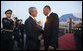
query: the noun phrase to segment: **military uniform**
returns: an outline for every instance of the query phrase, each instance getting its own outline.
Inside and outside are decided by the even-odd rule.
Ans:
[[[7,18],[3,18],[2,20],[3,28],[1,34],[1,50],[12,50],[13,46],[14,41],[13,43],[14,36],[13,34],[14,24],[14,23],[12,19],[5,17]],[[8,10],[4,13],[7,14],[12,14],[12,10]],[[11,15],[10,16],[11,18]]]
[[[2,20],[3,27],[1,35],[1,49],[4,50],[12,50],[13,46],[13,38],[14,40],[13,30],[14,26],[13,28],[14,23],[12,19],[4,18]]]

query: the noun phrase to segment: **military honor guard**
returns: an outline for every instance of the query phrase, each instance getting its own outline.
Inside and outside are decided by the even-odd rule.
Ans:
[[[1,50],[12,50],[14,42],[13,40],[14,40],[13,30],[14,28],[14,23],[12,19],[11,20],[12,10],[7,10],[5,13],[6,17],[3,18],[2,21],[3,28],[1,34]]]

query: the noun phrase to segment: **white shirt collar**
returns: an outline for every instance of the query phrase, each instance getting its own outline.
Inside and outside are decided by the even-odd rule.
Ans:
[[[34,17],[30,15],[32,17],[33,21],[35,17]],[[37,23],[37,22],[36,21],[36,23]]]
[[[51,13],[51,12],[47,15],[48,17]]]
[[[32,18],[32,19],[36,18],[30,15]]]

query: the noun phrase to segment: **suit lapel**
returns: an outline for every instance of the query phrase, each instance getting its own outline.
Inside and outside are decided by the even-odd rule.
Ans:
[[[36,23],[33,19],[33,17],[32,19],[29,15],[29,17],[31,24],[36,24]]]

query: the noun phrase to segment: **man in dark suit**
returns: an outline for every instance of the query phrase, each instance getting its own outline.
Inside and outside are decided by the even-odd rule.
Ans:
[[[48,50],[56,50],[58,47],[58,39],[59,25],[59,19],[57,14],[56,13],[52,13],[51,10],[50,6],[46,5],[43,9],[43,12],[45,16],[47,16],[44,29],[44,41],[45,49]]]
[[[39,37],[42,30],[41,28],[37,23],[35,18],[37,15],[37,11],[35,7],[30,7],[29,10],[29,14],[30,14],[29,18],[25,21],[25,31],[27,38],[26,37],[26,42],[27,50],[39,50],[40,48],[40,38]]]

